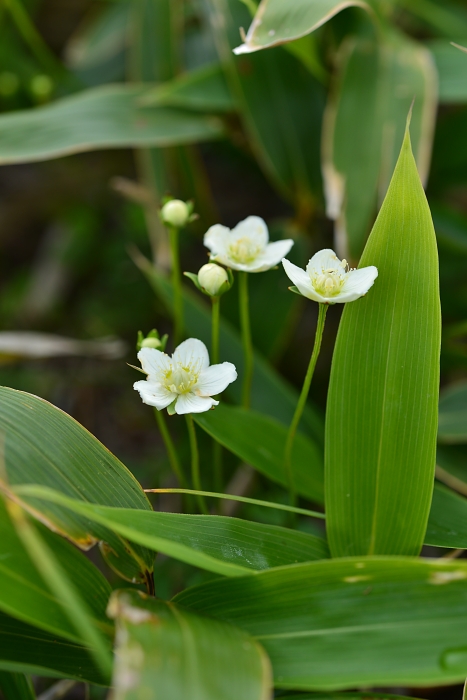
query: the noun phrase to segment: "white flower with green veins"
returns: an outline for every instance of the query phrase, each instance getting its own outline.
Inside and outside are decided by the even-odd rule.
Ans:
[[[229,362],[209,366],[209,357],[207,349],[203,342],[193,337],[179,344],[172,357],[153,348],[144,347],[137,353],[143,369],[148,379],[135,382],[134,387],[140,394],[143,403],[153,406],[158,410],[168,408],[169,414],[201,413],[217,406],[219,402],[211,397],[221,393],[231,383],[237,379],[236,367]]]
[[[330,304],[351,302],[366,294],[373,284],[379,272],[375,266],[370,266],[359,269],[349,269],[347,261],[339,259],[332,249],[324,249],[315,254],[309,261],[305,271],[284,258],[282,261],[284,269],[288,277],[294,284],[296,289],[291,288],[307,298],[323,304]]]
[[[287,255],[294,243],[292,239],[287,239],[269,243],[269,235],[267,226],[262,218],[255,216],[250,216],[241,222],[232,230],[220,224],[212,225],[204,236],[204,245],[211,251],[210,259],[234,270],[248,272],[260,272],[265,271],[279,264],[282,258]]]

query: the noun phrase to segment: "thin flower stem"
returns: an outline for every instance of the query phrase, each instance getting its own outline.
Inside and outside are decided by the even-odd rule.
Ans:
[[[147,493],[175,493],[199,495],[207,497],[213,497],[225,500],[236,501],[275,509],[313,517],[321,519],[325,519],[325,514],[321,512],[300,508],[279,503],[264,501],[262,500],[228,494],[203,491],[196,491],[181,489],[161,488],[163,489],[143,489]],[[14,490],[19,493],[18,487]]]
[[[201,491],[201,485],[199,465],[199,454],[195,428],[193,418],[191,414],[186,414],[186,419],[189,436],[191,453],[191,464],[192,482],[196,491]],[[198,501],[201,512],[208,515],[208,510],[205,502],[203,496],[198,495]]]
[[[317,326],[314,345],[310,360],[305,378],[299,398],[287,436],[284,455],[285,468],[290,494],[290,501],[292,505],[295,503],[296,496],[292,465],[292,454],[295,436],[307,399],[315,367],[320,350],[325,321],[328,305],[320,303]]]
[[[154,410],[154,412],[159,429],[167,451],[171,468],[181,487],[186,487],[187,483],[177,454],[175,446],[166,423],[165,417],[162,411]]]
[[[212,307],[212,317],[211,340],[211,364],[219,364],[219,332],[220,310],[220,297],[215,296],[211,297]]]
[[[239,304],[240,320],[243,350],[244,360],[244,373],[242,391],[242,405],[249,409],[253,371],[253,352],[250,323],[249,310],[248,279],[248,273],[244,272],[239,272]]]
[[[172,273],[172,283],[174,298],[174,343],[176,347],[181,342],[184,324],[183,312],[182,280],[181,275],[179,251],[179,230],[173,226],[168,226],[171,253]]]

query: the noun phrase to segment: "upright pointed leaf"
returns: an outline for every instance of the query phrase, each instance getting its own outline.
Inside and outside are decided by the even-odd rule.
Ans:
[[[112,697],[116,700],[154,700],[161,698],[178,700],[268,700],[271,692],[271,677],[269,660],[262,647],[244,632],[232,625],[202,617],[179,608],[173,604],[161,602],[141,595],[136,591],[119,591],[114,594],[109,605],[109,614],[117,620],[117,654]]]
[[[437,426],[440,338],[440,309],[436,239],[429,209],[411,150],[409,133],[407,129],[398,162],[386,197],[362,257],[360,266],[376,265],[380,275],[366,297],[345,305],[333,357],[326,418],[325,493],[328,539],[333,556],[365,554],[418,554],[422,545],[433,491]]]

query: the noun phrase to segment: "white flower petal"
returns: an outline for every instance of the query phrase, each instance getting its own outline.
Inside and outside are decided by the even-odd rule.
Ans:
[[[307,273],[311,275],[312,273],[321,274],[323,270],[340,268],[340,262],[341,262],[333,250],[329,249],[323,249],[314,255],[309,261],[306,268]],[[341,268],[343,273],[345,271]]]
[[[319,302],[323,302],[324,298],[315,290],[311,282],[311,280],[307,272],[298,267],[286,259],[282,259],[282,263],[286,274],[298,289],[302,295],[309,299]]]
[[[251,272],[256,272],[265,271],[279,264],[280,261],[288,254],[294,243],[293,239],[285,239],[268,244],[265,249],[261,252],[253,263],[249,266]]]
[[[213,396],[222,393],[228,385],[237,379],[237,372],[235,366],[229,362],[225,362],[211,366],[201,372],[197,383],[193,390],[197,395],[204,396]]]
[[[180,363],[184,368],[190,365],[198,365],[199,369],[206,369],[209,365],[209,358],[208,351],[204,343],[198,339],[194,338],[189,338],[180,344],[176,349],[172,357],[174,362]]]
[[[177,396],[177,394],[170,392],[160,383],[143,380],[137,382],[133,384],[134,389],[138,391],[143,402],[144,403],[155,407],[160,410],[170,405]]]
[[[165,371],[170,370],[172,363],[170,357],[164,353],[154,348],[144,347],[139,351],[137,356],[144,371],[150,376],[157,377]]]
[[[366,294],[373,284],[378,275],[378,269],[374,266],[370,266],[359,269],[348,271],[341,292],[336,298],[336,302],[341,303],[353,301]]]
[[[264,248],[267,244],[269,239],[268,227],[262,218],[255,216],[250,216],[238,223],[231,232],[231,242],[244,238],[247,238],[260,248]]]
[[[220,224],[215,224],[209,228],[204,237],[203,242],[206,247],[214,254],[221,253],[225,253],[227,247],[229,242],[230,229]]]
[[[177,414],[198,413],[204,412],[211,409],[213,406],[217,406],[219,402],[209,397],[205,397],[197,396],[190,392],[178,396],[175,406],[175,410]]]

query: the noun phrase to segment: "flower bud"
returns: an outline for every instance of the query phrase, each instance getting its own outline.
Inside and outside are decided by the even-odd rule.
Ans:
[[[229,279],[227,272],[223,267],[213,263],[209,263],[202,266],[199,271],[198,276],[199,284],[203,291],[204,291],[211,296],[218,296],[228,289]]]
[[[161,210],[161,215],[163,222],[176,228],[182,228],[189,222],[191,213],[188,205],[183,201],[176,199],[172,199],[164,204]]]
[[[156,349],[164,352],[168,337],[166,334],[161,339],[157,330],[153,329],[145,337],[141,331],[138,332],[136,347],[138,351],[145,347]]]
[[[142,340],[141,344],[141,348],[147,347],[157,349],[161,347],[161,342],[159,339],[155,338],[146,338]]]

